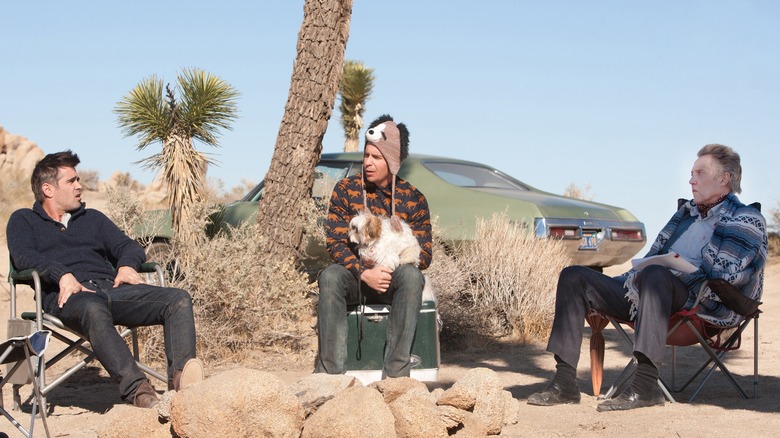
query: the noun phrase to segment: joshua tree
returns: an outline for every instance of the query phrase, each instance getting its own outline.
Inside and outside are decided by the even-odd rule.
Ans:
[[[369,98],[371,94],[375,77],[373,73],[374,69],[365,67],[361,61],[346,60],[344,64],[343,72],[339,86],[341,101],[339,108],[341,115],[340,121],[345,131],[345,137],[344,152],[357,152],[359,148],[359,133],[363,124],[362,116],[365,110],[365,103]]]
[[[263,197],[259,207],[258,222],[266,239],[264,250],[274,260],[281,261],[294,257],[303,240],[305,207],[310,200],[314,178],[314,170],[322,149],[322,139],[325,134],[335,101],[341,75],[349,28],[353,0],[306,0],[304,6],[304,18],[298,35],[297,54],[293,69],[290,87],[270,167],[266,175]]]
[[[230,123],[237,117],[236,101],[239,94],[231,85],[209,73],[194,68],[183,70],[177,77],[176,90],[180,96],[179,101],[168,83],[163,96],[163,81],[154,76],[144,79],[118,103],[114,111],[118,116],[118,122],[126,137],[139,135],[138,151],[156,142],[162,143],[162,151],[141,161],[145,167],[161,171],[168,194],[168,201],[172,216],[172,226],[178,238],[188,240],[195,238],[197,232],[183,230],[184,225],[193,223],[192,210],[194,204],[200,200],[203,193],[206,168],[210,161],[206,156],[194,148],[192,139],[197,139],[210,146],[218,146],[217,135],[220,128],[231,129]]]

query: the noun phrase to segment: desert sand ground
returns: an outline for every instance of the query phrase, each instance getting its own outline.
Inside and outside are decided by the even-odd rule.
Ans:
[[[527,344],[508,343],[467,351],[442,351],[438,380],[428,386],[448,388],[468,370],[477,367],[486,367],[495,371],[506,389],[520,402],[520,421],[515,425],[505,428],[500,436],[566,437],[571,436],[594,437],[622,437],[627,436],[658,437],[675,436],[682,437],[743,436],[780,436],[780,342],[775,342],[773,336],[780,321],[780,261],[772,259],[766,268],[758,347],[759,361],[759,377],[758,398],[743,400],[720,372],[716,372],[694,403],[680,402],[626,412],[600,413],[595,410],[599,400],[592,394],[588,357],[588,338],[583,339],[582,356],[578,374],[583,395],[582,404],[546,408],[527,405],[525,401],[529,395],[543,388],[554,372],[554,361],[544,350],[544,341]],[[79,372],[48,396],[53,409],[47,419],[53,437],[91,438],[97,436],[93,429],[103,415],[121,403],[117,389],[98,363]],[[258,360],[241,365],[273,372],[291,384],[311,372],[310,364],[279,356],[264,359],[260,355]],[[611,327],[605,330],[606,346],[605,373],[602,391],[606,390],[628,361],[629,351]],[[751,326],[743,338],[743,348],[731,354],[726,362],[740,383],[752,394],[753,334]],[[0,249],[0,270],[3,274],[3,290],[0,294],[0,315],[8,315],[7,252],[4,242]],[[677,351],[683,373],[705,358],[699,349],[685,348]],[[28,289],[20,292],[20,309],[32,309],[32,294]],[[5,419],[0,418],[0,430],[13,437],[22,435]],[[29,420],[29,411],[14,413],[25,426]],[[680,401],[687,400],[693,389],[688,389],[674,396]],[[11,407],[11,392],[8,388],[3,394],[4,406]],[[667,363],[662,370],[662,377],[669,382],[671,367]],[[609,268],[606,272],[613,275],[622,272],[625,266]],[[43,436],[42,423],[38,420],[35,427],[36,436]],[[0,323],[0,338],[6,339],[6,325]],[[207,374],[212,375],[220,371],[207,365]],[[30,386],[22,387],[23,397],[30,395]]]

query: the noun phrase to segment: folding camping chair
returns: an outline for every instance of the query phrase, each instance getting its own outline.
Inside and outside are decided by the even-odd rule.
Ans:
[[[38,380],[37,386],[42,396],[41,410],[46,409],[46,397],[50,391],[95,359],[95,354],[85,336],[68,327],[58,318],[43,311],[42,302],[41,280],[38,272],[33,269],[17,271],[11,259],[11,270],[8,277],[10,286],[10,308],[9,335],[13,334],[20,335],[19,331],[50,330],[53,337],[65,344],[65,348],[49,359],[41,355],[39,371],[35,374],[23,373],[12,381],[14,390],[14,400],[17,407],[21,404],[19,390],[21,386],[33,380],[33,375]],[[132,344],[133,354],[140,369],[149,375],[167,383],[167,377],[151,368],[139,362],[139,349],[136,329],[132,327],[125,327],[118,330],[123,338],[130,338]],[[18,284],[29,285],[34,291],[36,308],[34,312],[23,312],[17,317],[17,303],[16,288]],[[46,374],[47,370],[72,352],[81,352],[84,358],[48,382]],[[146,275],[152,274],[156,285],[165,286],[164,272],[157,263],[144,263],[139,272]]]
[[[698,303],[706,289],[703,285],[694,307],[688,310],[682,310],[672,315],[666,345],[672,346],[672,385],[667,385],[660,377],[657,383],[669,402],[676,402],[670,392],[681,392],[710,367],[687,402],[692,402],[696,397],[715,371],[719,369],[729,381],[742,398],[749,398],[748,394],[736,380],[725,364],[724,357],[728,352],[740,349],[742,334],[752,321],[754,327],[753,350],[753,398],[757,398],[758,384],[758,318],[761,312],[759,308],[760,302],[743,298],[747,302],[752,302],[751,307],[736,326],[728,327],[716,326],[697,316]],[[591,346],[591,370],[594,381],[594,394],[598,395],[600,391],[601,373],[603,366],[603,338],[600,332],[606,324],[598,318],[605,318],[632,347],[633,341],[622,325],[633,327],[633,323],[598,314],[591,314],[586,318],[593,330]],[[700,345],[709,357],[691,376],[682,386],[676,388],[676,347]],[[608,399],[619,393],[636,370],[636,359],[632,358],[603,398]],[[733,289],[733,293],[739,294],[739,290],[729,285]],[[595,387],[597,378],[599,387]]]
[[[46,435],[50,437],[42,393],[36,379],[32,379],[33,389],[33,397],[29,429],[25,429],[4,407],[2,401],[2,387],[12,380],[17,371],[24,370],[30,375],[34,375],[33,358],[37,359],[38,374],[43,366],[42,356],[48,345],[51,335],[51,331],[41,330],[26,336],[12,337],[0,344],[0,364],[9,364],[9,370],[5,376],[0,379],[0,411],[25,437],[32,438],[36,415],[39,408]]]

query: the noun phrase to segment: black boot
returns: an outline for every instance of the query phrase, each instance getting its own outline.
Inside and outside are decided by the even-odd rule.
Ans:
[[[556,369],[556,374],[553,380],[544,391],[532,394],[526,402],[531,405],[546,406],[552,406],[562,404],[579,403],[581,399],[581,395],[576,380],[576,369],[570,365],[564,362],[556,355],[555,358],[557,362]]]
[[[658,370],[648,358],[644,354],[636,352],[635,355],[638,364],[636,373],[633,381],[630,387],[617,397],[603,402],[597,408],[598,412],[624,410],[660,405],[664,405],[665,399],[663,394],[658,384]]]

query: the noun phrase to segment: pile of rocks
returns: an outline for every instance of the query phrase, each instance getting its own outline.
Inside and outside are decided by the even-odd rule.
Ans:
[[[36,163],[44,157],[44,153],[37,144],[22,136],[13,134],[7,131],[0,124],[0,171],[4,175],[24,175],[29,178]]]
[[[499,434],[504,426],[518,422],[518,403],[509,392],[502,389],[495,373],[487,368],[472,369],[449,389],[436,389],[430,392],[425,384],[409,378],[389,379],[364,386],[354,377],[312,374],[292,385],[287,385],[271,373],[243,368],[237,368],[216,375],[183,392],[165,394],[158,412],[126,406],[117,406],[108,413],[96,432],[99,437],[134,437],[138,436],[161,437],[178,436],[183,438],[231,436],[375,438],[390,437],[479,437]]]

